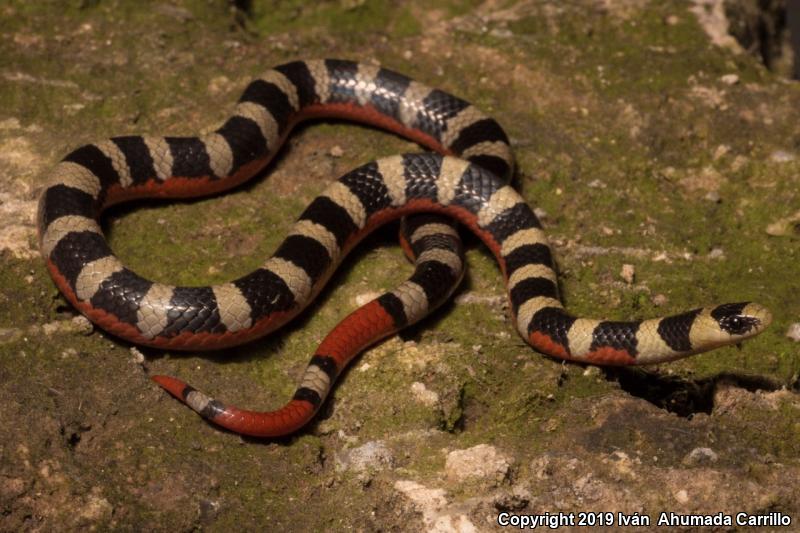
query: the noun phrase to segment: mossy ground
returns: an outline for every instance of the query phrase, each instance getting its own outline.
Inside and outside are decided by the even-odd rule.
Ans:
[[[800,89],[767,73],[752,57],[713,47],[684,3],[453,2],[256,2],[249,17],[220,0],[141,3],[105,0],[34,2],[12,0],[0,6],[0,196],[9,228],[21,228],[29,253],[0,251],[0,529],[69,529],[83,527],[137,529],[405,529],[427,520],[393,488],[399,478],[445,488],[480,528],[502,507],[494,494],[448,482],[442,474],[447,451],[489,442],[510,456],[514,466],[505,484],[530,492],[521,512],[555,511],[557,503],[577,512],[584,501],[609,509],[725,511],[772,509],[800,515],[800,501],[785,490],[798,479],[799,403],[792,393],[753,393],[757,388],[794,387],[800,370],[800,348],[783,334],[800,317],[799,234],[769,236],[766,227],[800,210]],[[317,420],[298,436],[271,442],[244,440],[211,427],[152,385],[125,343],[98,332],[88,336],[66,329],[47,334],[41,325],[70,320],[74,313],[55,289],[34,249],[33,209],[48,168],[74,146],[121,134],[192,134],[222,122],[247,81],[266,68],[294,58],[327,57],[375,60],[468,99],[498,118],[512,138],[519,165],[515,185],[530,202],[545,211],[545,225],[555,246],[566,306],[575,313],[615,319],[661,315],[715,302],[757,300],[774,311],[775,324],[740,350],[725,349],[636,374],[633,387],[617,372],[601,373],[539,357],[514,333],[503,304],[503,283],[492,257],[472,240],[467,277],[455,304],[362,356],[339,384]],[[104,219],[112,246],[128,265],[143,275],[179,285],[226,281],[250,271],[274,250],[300,211],[331,179],[368,160],[418,148],[403,140],[358,126],[326,122],[300,127],[264,176],[224,196],[181,203],[145,203],[113,209]],[[146,352],[148,372],[175,374],[228,402],[254,408],[276,408],[289,397],[316,343],[356,304],[355,295],[390,289],[410,273],[390,227],[370,238],[345,264],[319,299],[300,319],[273,337],[215,355]],[[396,454],[392,468],[366,475],[339,471],[336,459],[343,450],[374,440],[385,440]],[[686,466],[681,459],[698,445],[714,448],[720,460],[709,467]],[[668,414],[662,407],[708,402],[714,406],[691,419]],[[411,397],[411,383],[421,382],[441,399],[433,408]],[[635,283],[628,285],[618,275],[624,262],[636,266]],[[719,80],[725,73],[739,76],[734,86]],[[692,502],[673,497],[683,487]],[[751,489],[763,491],[766,499],[751,499]],[[581,492],[595,486],[595,500]],[[595,484],[574,485],[589,475]],[[716,386],[724,375],[731,389]]]

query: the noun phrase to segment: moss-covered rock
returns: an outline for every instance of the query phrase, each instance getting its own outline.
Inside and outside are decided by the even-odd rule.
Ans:
[[[799,238],[793,218],[800,209],[800,89],[765,70],[753,57],[713,45],[687,4],[676,2],[406,2],[360,1],[252,3],[197,0],[145,4],[112,0],[27,2],[9,0],[0,8],[0,291],[0,529],[342,529],[489,528],[499,512],[617,510],[631,513],[777,511],[797,515],[799,401],[793,392],[800,369],[800,347],[783,333],[800,319]],[[116,134],[189,134],[208,130],[223,120],[249,78],[288,59],[329,56],[374,60],[470,100],[497,118],[510,134],[519,163],[515,186],[539,209],[554,246],[566,306],[575,313],[612,318],[656,316],[716,302],[758,300],[774,312],[775,324],[752,342],[634,374],[569,365],[538,356],[518,337],[507,317],[502,279],[490,254],[471,239],[468,275],[455,300],[429,319],[360,356],[313,423],[296,437],[266,442],[240,438],[212,427],[151,384],[146,371],[175,374],[228,402],[252,408],[276,408],[289,398],[316,343],[365,295],[391,288],[410,274],[391,227],[370,238],[345,263],[315,305],[279,334],[221,354],[179,354],[146,350],[143,364],[120,340],[73,325],[74,312],[57,292],[35,250],[34,203],[52,165],[72,147]],[[133,270],[165,282],[191,284],[225,281],[254,269],[275,249],[297,215],[327,182],[360,163],[417,147],[384,133],[339,122],[300,127],[265,175],[222,197],[175,203],[143,203],[115,208],[103,218],[112,246]],[[479,445],[493,445],[513,464],[498,485],[461,484],[445,474],[447,454]],[[335,457],[374,441],[393,459],[367,475],[337,469]],[[698,448],[712,450],[716,461],[687,460]],[[624,263],[633,266],[633,279],[620,277]]]

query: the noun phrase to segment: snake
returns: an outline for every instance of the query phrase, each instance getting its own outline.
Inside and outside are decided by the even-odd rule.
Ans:
[[[277,437],[295,432],[312,420],[344,369],[365,348],[423,318],[449,297],[464,273],[463,251],[455,228],[440,217],[456,220],[478,237],[494,255],[504,278],[512,321],[522,338],[536,351],[555,358],[598,365],[637,365],[663,363],[745,340],[762,332],[772,321],[770,310],[755,302],[743,302],[709,306],[661,318],[621,321],[577,317],[568,313],[561,302],[553,254],[539,219],[522,196],[506,183],[513,165],[508,137],[498,123],[468,102],[378,65],[337,59],[293,61],[270,69],[247,86],[231,115],[218,130],[196,137],[119,136],[75,149],[54,168],[40,197],[37,224],[41,251],[52,279],[68,301],[100,328],[131,343],[176,350],[215,350],[248,342],[276,330],[302,311],[323,287],[343,258],[367,235],[388,222],[403,218],[401,243],[407,255],[417,261],[411,278],[352,312],[327,335],[313,355],[291,400],[277,411],[247,411],[219,401],[174,377],[155,375],[150,378],[210,422],[235,432],[256,437]],[[382,128],[423,145],[434,152],[396,155],[367,163],[337,179],[307,206],[275,253],[257,270],[233,281],[205,287],[177,287],[145,279],[123,265],[105,240],[98,218],[106,207],[130,200],[155,197],[185,198],[222,192],[246,181],[267,167],[292,128],[303,120],[338,117]]]

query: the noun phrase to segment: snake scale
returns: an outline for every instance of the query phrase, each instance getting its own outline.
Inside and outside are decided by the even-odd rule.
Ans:
[[[298,314],[316,296],[344,256],[378,226],[405,216],[401,240],[408,256],[415,259],[415,272],[407,281],[348,315],[322,342],[310,362],[294,396],[283,408],[269,412],[246,411],[220,402],[169,376],[153,376],[153,380],[207,419],[234,432],[256,436],[280,436],[296,431],[313,417],[346,365],[364,348],[422,318],[448,298],[463,275],[464,263],[460,240],[449,219],[455,219],[477,235],[495,256],[505,279],[513,319],[520,335],[535,349],[552,357],[603,365],[657,364],[737,342],[760,333],[771,321],[770,311],[755,303],[735,303],[702,308],[663,318],[624,322],[575,317],[565,311],[560,300],[552,253],[540,223],[526,201],[505,182],[513,167],[508,138],[498,123],[465,101],[379,66],[342,60],[297,61],[274,67],[247,86],[232,115],[217,131],[198,137],[125,136],[74,149],[55,167],[40,200],[38,226],[42,253],[55,283],[71,304],[106,331],[136,344],[179,350],[217,349],[247,342],[277,329]],[[332,117],[361,122],[399,134],[437,152],[400,155],[374,161],[346,173],[309,204],[277,251],[257,270],[231,282],[209,287],[176,287],[144,279],[125,267],[113,254],[96,219],[107,206],[134,199],[152,197],[192,197],[224,191],[249,179],[269,163],[294,125],[308,119]]]

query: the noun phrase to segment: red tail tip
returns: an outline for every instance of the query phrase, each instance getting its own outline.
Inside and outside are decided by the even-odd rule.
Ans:
[[[187,384],[177,379],[170,376],[160,375],[155,375],[150,378],[171,394],[177,398],[182,399],[184,390],[187,386]]]

